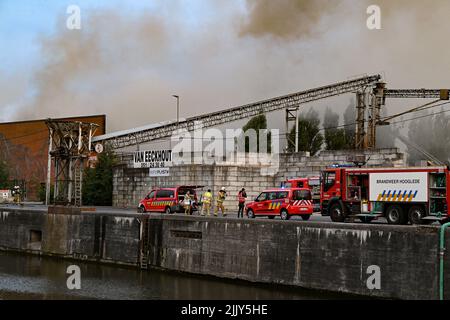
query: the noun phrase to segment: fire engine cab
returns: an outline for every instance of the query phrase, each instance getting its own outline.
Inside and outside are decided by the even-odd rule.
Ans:
[[[264,191],[256,198],[254,202],[251,202],[246,205],[246,213],[249,218],[254,218],[257,216],[266,216],[272,219],[276,216],[280,216],[282,220],[287,220],[294,215],[300,215],[305,220],[309,220],[309,219],[313,213],[313,204],[311,195],[311,191],[307,188],[291,188],[287,189],[283,188],[273,189]]]
[[[329,215],[334,222],[343,222],[348,218],[356,217],[365,222],[369,222],[384,215],[389,224],[425,224],[437,221],[443,223],[449,221],[449,215],[447,205],[450,199],[449,180],[449,171],[447,167],[374,168],[362,168],[333,166],[322,172],[321,182],[321,209],[322,215]]]

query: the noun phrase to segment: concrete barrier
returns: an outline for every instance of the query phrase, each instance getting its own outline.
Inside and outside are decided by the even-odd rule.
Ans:
[[[343,224],[291,221],[208,218],[158,215],[149,216],[147,233],[148,239],[148,262],[150,266],[169,270],[263,283],[269,283],[387,298],[412,299],[438,299],[439,243],[439,226],[424,226],[420,227],[358,224]],[[142,216],[134,215],[125,216],[95,213],[86,213],[67,215],[32,212],[26,210],[0,209],[0,250],[9,250],[69,258],[138,266],[140,262],[141,228]],[[378,267],[380,272],[380,289],[369,289],[367,282],[372,283]],[[445,272],[445,298],[450,299],[450,272]],[[446,270],[450,270],[450,253],[445,256]],[[450,231],[447,231],[446,247],[450,246]]]

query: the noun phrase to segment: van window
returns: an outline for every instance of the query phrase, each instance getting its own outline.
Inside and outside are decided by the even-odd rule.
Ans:
[[[270,192],[268,195],[268,200],[276,200],[277,198],[277,192]]]
[[[289,193],[286,191],[282,191],[284,192],[278,192],[277,197],[277,199],[283,199],[287,198]]]
[[[156,191],[152,191],[147,197],[147,199],[153,199],[155,195]]]
[[[174,191],[172,190],[159,190],[157,193],[156,197],[159,198],[173,198],[174,196]]]
[[[293,200],[310,200],[312,199],[311,192],[308,190],[295,190],[293,193]]]
[[[263,201],[267,200],[267,193],[264,192],[260,194],[256,199],[256,201],[260,202]]]

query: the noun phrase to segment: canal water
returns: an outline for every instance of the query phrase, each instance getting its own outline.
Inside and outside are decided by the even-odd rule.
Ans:
[[[347,298],[343,295],[326,293],[280,286],[268,286],[256,285],[245,282],[227,281],[214,278],[193,276],[183,274],[149,270],[142,271],[137,269],[90,263],[82,263],[53,258],[49,258],[0,252],[0,300],[11,299],[118,299],[152,300],[161,299],[203,300],[207,299],[228,300],[232,299],[261,300],[282,299],[286,300],[297,299],[334,299]],[[69,276],[66,273],[67,267],[74,264],[81,268],[81,290],[69,290],[66,283]]]

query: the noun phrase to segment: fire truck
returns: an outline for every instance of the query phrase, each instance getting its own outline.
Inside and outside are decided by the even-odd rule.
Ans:
[[[409,224],[426,224],[438,221],[442,224],[450,220],[447,205],[450,200],[449,179],[449,168],[444,166],[399,168],[365,168],[346,166],[333,166],[322,172],[321,181],[321,215],[330,216],[333,222],[342,222],[358,218],[362,221],[368,223],[379,217],[385,217],[389,224],[400,225]]]

